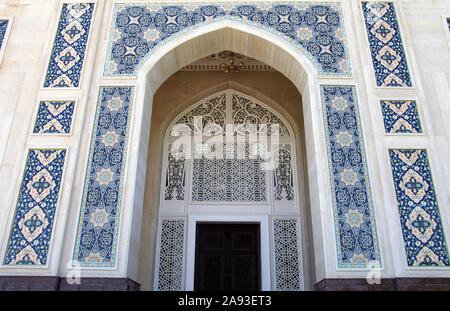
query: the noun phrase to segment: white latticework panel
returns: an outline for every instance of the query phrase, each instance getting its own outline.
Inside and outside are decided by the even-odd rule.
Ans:
[[[169,145],[168,159],[165,182],[164,197],[165,200],[184,200],[185,190],[185,154],[179,150],[173,151],[171,149],[172,145]]]
[[[224,159],[216,158],[211,159],[204,156],[198,159],[194,159],[193,164],[192,201],[197,202],[257,202],[266,201],[266,182],[265,171],[261,170],[262,159],[258,157],[252,159],[249,155],[249,145],[245,143],[245,151],[240,151],[240,144],[233,144],[235,153],[244,155],[241,157],[227,158],[225,149],[223,150]],[[228,145],[221,145],[225,148]]]
[[[164,219],[162,222],[161,227],[158,277],[158,290],[163,291],[178,291],[183,289],[183,266],[184,232],[185,221],[181,219],[173,220]]]
[[[226,93],[224,92],[208,100],[201,103],[190,110],[181,117],[176,121],[175,125],[183,124],[189,126],[192,131],[194,130],[194,117],[202,117],[202,126],[205,127],[209,124],[215,124],[221,127],[221,132],[225,128],[226,110]]]
[[[276,291],[288,291],[303,290],[303,274],[301,260],[301,251],[297,219],[293,218],[282,218],[273,220],[274,240],[274,248]]]
[[[280,144],[276,155],[276,159],[279,163],[277,167],[274,172],[274,196],[275,200],[286,200],[290,201],[294,200],[293,175],[292,167],[291,146],[290,144]]]
[[[264,107],[253,101],[237,94],[232,94],[232,119],[234,125],[253,125],[255,130],[258,129],[258,133],[261,135],[271,135],[271,125],[279,125],[279,136],[289,136],[289,131],[287,127],[281,119]],[[238,127],[236,134],[239,135],[245,135],[245,133],[241,133]],[[262,127],[262,124],[267,125],[266,127]],[[247,133],[252,134],[251,131],[247,131]]]

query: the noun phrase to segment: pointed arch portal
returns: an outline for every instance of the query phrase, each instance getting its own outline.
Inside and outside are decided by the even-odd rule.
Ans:
[[[233,89],[226,89],[201,100],[177,116],[168,128],[165,139],[163,173],[161,180],[158,241],[154,288],[160,290],[194,290],[194,278],[200,278],[204,270],[203,280],[196,280],[197,287],[211,282],[220,288],[278,290],[302,290],[304,285],[300,222],[300,209],[298,201],[295,149],[295,144],[292,130],[284,118],[258,100]],[[260,246],[255,250],[262,255],[253,258],[248,250],[239,252],[239,247],[228,254],[217,249],[202,259],[196,257],[195,250],[206,243],[216,230],[207,232],[203,239],[197,227],[204,222],[224,224],[257,224],[259,235],[247,240],[243,231],[229,233],[238,239],[229,241],[231,246],[243,239],[241,248],[248,244]],[[266,168],[270,160],[264,153],[269,147],[273,148],[272,154],[277,163],[273,168]],[[254,284],[249,281],[256,272],[260,273],[261,284]],[[198,138],[194,133],[200,127],[203,131]],[[228,279],[240,279],[227,286]],[[223,232],[216,235],[215,239],[222,239]],[[279,137],[273,133],[276,125]],[[239,269],[240,265],[249,267],[243,270]]]
[[[114,270],[110,273],[139,280],[139,254],[141,247],[141,227],[150,225],[141,223],[145,191],[146,171],[152,113],[153,97],[163,82],[183,67],[206,56],[226,50],[248,56],[269,65],[290,80],[301,94],[303,113],[306,155],[305,163],[308,194],[306,211],[314,224],[310,229],[312,237],[306,259],[313,261],[312,279],[306,286],[310,287],[312,281],[324,279],[328,271],[337,271],[337,267],[346,268],[366,269],[372,261],[379,261],[380,257],[370,193],[355,87],[341,84],[357,83],[351,78],[342,81],[338,75],[328,75],[327,81],[305,48],[286,43],[287,37],[260,25],[228,17],[192,27],[178,33],[155,47],[148,56],[142,57],[133,79],[105,75],[99,82],[100,86],[113,84],[132,91],[134,101],[130,110],[126,142],[128,149],[124,156],[123,168],[121,172],[120,205],[115,209],[116,225],[109,247],[114,251],[106,260],[100,253],[90,254],[92,250],[84,248],[85,257],[80,257],[79,249],[75,248],[73,259],[92,257],[94,261],[82,261],[80,266],[90,268],[82,271],[85,276],[105,273],[103,269],[109,267]],[[323,122],[328,118],[328,105],[334,108],[338,100],[342,111],[351,111],[353,140],[359,140],[356,151],[363,163],[358,166],[358,178],[365,181],[358,186],[363,188],[357,193],[365,200],[363,212],[355,216],[362,217],[364,227],[347,229],[353,213],[346,215],[350,210],[342,210],[336,202],[335,183],[340,181],[340,175],[335,176],[329,142],[337,132],[328,132]],[[208,215],[187,217],[183,224],[171,214],[168,218],[160,217],[158,234],[174,245],[170,252],[182,252],[184,256],[169,264],[182,271],[170,284],[179,289],[193,289],[193,253],[184,254],[183,250],[192,251],[192,231],[196,222],[211,221]],[[294,239],[300,239],[299,221],[282,218],[263,219],[255,215],[251,222],[260,222],[261,236],[262,268],[261,283],[263,289],[276,289],[277,284],[270,272],[277,262],[270,262],[270,246],[277,242],[273,240],[277,233],[289,231]],[[156,278],[146,287],[157,289],[159,285],[158,280],[165,273],[162,268],[155,272]],[[78,244],[83,240],[84,229],[81,222],[75,238]],[[289,288],[297,289],[303,288],[301,273],[297,285],[285,282]],[[223,216],[225,222],[239,222],[235,216]],[[128,27],[141,17],[126,18]],[[181,242],[173,238],[184,233],[188,237]],[[325,81],[329,84],[336,84],[335,88],[327,88],[320,84]],[[342,37],[344,28],[332,30]],[[90,184],[86,183],[84,193],[89,193]],[[330,247],[330,241],[335,241],[337,247]],[[99,103],[110,100],[101,96]],[[161,255],[156,253],[156,261],[161,261]],[[190,189],[185,189],[185,195],[191,195]],[[112,61],[109,54],[106,59],[107,64]],[[162,250],[162,244],[158,244],[158,253]],[[337,258],[337,263],[326,258]],[[159,269],[158,262],[153,265],[155,269]],[[301,259],[297,268],[301,270]],[[364,269],[360,274],[365,277]],[[353,242],[345,244],[351,238]],[[112,38],[119,38],[117,33]],[[348,54],[344,60],[349,61]],[[161,212],[165,209],[162,203]],[[334,218],[340,213],[340,218]]]

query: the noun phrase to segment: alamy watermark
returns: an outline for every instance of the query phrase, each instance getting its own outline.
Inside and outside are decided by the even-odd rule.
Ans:
[[[379,261],[370,261],[367,266],[370,270],[367,274],[366,277],[367,283],[370,285],[380,285],[381,283],[381,265]]]
[[[215,123],[206,123],[201,116],[195,116],[193,126],[186,124],[177,124],[172,127],[170,135],[178,138],[171,143],[170,153],[176,159],[257,159],[261,160],[260,170],[273,170],[277,168],[279,164],[280,124],[226,124],[224,130],[222,126]]]

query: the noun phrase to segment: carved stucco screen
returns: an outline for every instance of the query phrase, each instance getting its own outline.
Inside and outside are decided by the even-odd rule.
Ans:
[[[314,65],[321,77],[350,77],[352,73],[345,31],[343,24],[341,4],[329,2],[289,2],[278,4],[267,2],[241,4],[233,3],[210,4],[204,3],[149,3],[135,4],[117,3],[114,7],[106,60],[104,70],[104,77],[132,77],[136,75],[142,65],[159,47],[183,34],[204,25],[228,19],[263,29],[282,37],[288,42],[304,52]]]

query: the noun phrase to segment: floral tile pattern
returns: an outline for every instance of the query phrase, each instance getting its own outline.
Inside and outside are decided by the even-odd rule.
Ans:
[[[426,150],[415,150],[395,149],[389,151],[397,199],[408,266],[450,266],[449,258],[438,205],[433,183]]]
[[[91,23],[94,9],[94,3],[89,3],[73,4],[67,3],[63,5],[52,52],[44,84],[44,87],[78,87],[80,79],[88,38]]]
[[[66,134],[70,133],[70,131],[74,109],[75,102],[72,101],[68,102],[59,102],[44,101],[39,104],[38,116],[37,116],[33,133],[40,134]]]
[[[343,268],[366,268],[373,262],[381,263],[375,220],[371,197],[367,166],[365,156],[364,145],[355,88],[354,86],[321,86],[321,90],[326,136],[333,203],[338,259],[338,267]]]
[[[73,259],[78,262],[81,266],[112,267],[115,263],[116,248],[119,226],[119,221],[124,173],[125,166],[132,100],[134,91],[134,87],[101,87],[100,90],[90,150],[79,222],[78,226],[77,237]]]
[[[2,47],[4,38],[5,38],[6,33],[8,26],[9,20],[0,19],[0,50]]]
[[[400,32],[399,26],[395,12],[394,5],[392,2],[378,2],[362,2],[362,6],[369,42],[376,79],[376,83],[378,87],[411,87],[412,85],[410,74],[408,68]]]
[[[412,133],[410,134],[422,133],[422,130],[417,108],[416,101],[410,100],[405,101],[393,100],[381,100],[381,105],[385,130],[386,133]]]
[[[17,206],[6,253],[4,260],[4,265],[46,265],[48,257],[51,237],[61,183],[66,153],[66,150],[46,150],[30,149],[28,155],[25,170],[17,202]]]
[[[215,4],[186,2],[182,4],[164,3],[131,4],[127,3],[117,3],[114,8],[112,28],[110,32],[108,52],[104,72],[105,77],[135,76],[143,63],[157,48],[180,35],[203,25],[226,19],[242,22],[267,30],[280,36],[304,52],[314,64],[321,76],[344,77],[351,77],[351,68],[341,9],[341,5],[337,3],[321,2],[280,2],[275,4],[269,2],[249,3],[244,5],[236,3],[219,3]]]

